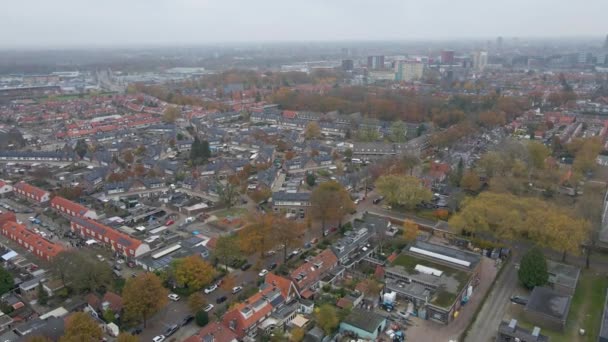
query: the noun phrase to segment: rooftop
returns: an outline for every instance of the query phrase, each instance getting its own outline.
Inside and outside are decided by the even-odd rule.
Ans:
[[[580,274],[580,268],[564,264],[550,260],[547,260],[547,264],[549,276],[549,282],[553,284],[559,285],[571,288],[575,288]]]
[[[379,326],[385,321],[385,318],[382,316],[373,312],[360,310],[361,309],[352,309],[351,313],[341,322],[360,329],[370,333],[374,333]]]
[[[533,290],[525,307],[525,311],[536,311],[552,318],[558,319],[562,321],[566,321],[569,312],[572,296],[562,295],[551,289],[546,287],[540,287],[536,286]]]

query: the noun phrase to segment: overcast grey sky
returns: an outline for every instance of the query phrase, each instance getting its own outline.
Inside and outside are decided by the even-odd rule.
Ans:
[[[0,48],[19,46],[72,46],[105,45],[182,44],[255,41],[348,40],[402,40],[467,38],[506,37],[551,37],[602,36],[608,33],[608,0],[357,0],[88,0],[2,0],[0,6]]]

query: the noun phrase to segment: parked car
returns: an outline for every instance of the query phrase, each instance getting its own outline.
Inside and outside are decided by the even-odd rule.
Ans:
[[[380,197],[376,198],[371,202],[375,205],[376,205],[382,201],[383,199],[383,197]]]
[[[190,323],[194,320],[194,316],[192,315],[188,315],[182,319],[181,326],[184,326]]]
[[[519,296],[512,296],[510,299],[512,303],[522,305],[527,305],[528,301],[528,298],[523,297]]]
[[[266,269],[262,269],[258,275],[260,276],[258,277],[263,277],[268,274],[268,270]]]
[[[220,304],[226,301],[227,299],[227,297],[225,296],[220,296],[222,297],[218,297],[216,300],[216,304]]]
[[[132,334],[130,335],[137,335],[141,334],[143,330],[141,329],[143,328],[136,328],[132,329],[130,333]]]
[[[179,295],[172,293],[168,295],[168,298],[173,301],[179,301],[180,299]]]
[[[163,335],[157,335],[159,336],[155,336],[152,341],[155,342],[161,342],[165,340],[165,336]]]
[[[166,337],[168,337],[172,335],[181,327],[176,324],[173,325],[169,326],[165,331],[165,332],[163,335]]]
[[[204,310],[205,312],[209,312],[209,311],[213,310],[214,306],[213,304],[207,304],[209,305],[205,306]]]
[[[218,286],[216,285],[218,284],[213,284],[204,289],[205,294],[208,294],[216,290]]]
[[[241,265],[241,270],[244,271],[248,270],[252,265],[249,263],[244,264],[242,267]]]
[[[235,294],[241,291],[242,289],[242,287],[240,286],[235,286],[237,287],[233,287],[232,292],[232,294]]]
[[[274,262],[268,266],[269,271],[270,270],[273,270],[278,266],[276,262]]]
[[[170,220],[166,221],[165,225],[168,226],[170,226],[174,224],[176,222],[173,220]]]
[[[98,260],[103,262],[104,260],[105,262],[105,258],[101,255],[98,254],[97,256]]]

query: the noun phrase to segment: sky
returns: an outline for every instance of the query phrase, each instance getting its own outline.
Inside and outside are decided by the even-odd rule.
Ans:
[[[234,42],[380,40],[424,40],[508,37],[598,37],[608,35],[608,0],[348,0],[78,0],[2,0],[0,15],[0,48],[29,47],[125,46],[195,44]]]

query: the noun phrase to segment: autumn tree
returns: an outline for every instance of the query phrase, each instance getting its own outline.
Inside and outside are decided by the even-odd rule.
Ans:
[[[305,330],[299,327],[296,327],[292,329],[290,333],[291,336],[290,341],[296,342],[300,342],[304,339],[305,335]]]
[[[188,299],[188,306],[191,312],[195,313],[202,309],[207,303],[205,296],[200,292],[196,292],[192,294],[191,294]]]
[[[117,342],[138,342],[139,340],[139,338],[128,333],[122,332],[124,333],[120,333],[117,339]]]
[[[228,264],[233,260],[237,258],[241,255],[239,247],[239,240],[237,235],[222,235],[218,237],[213,255],[216,257],[219,262],[225,265],[225,270],[228,271]]]
[[[221,202],[229,209],[234,205],[237,198],[239,194],[238,189],[236,185],[228,181],[223,183],[221,182],[217,182],[217,192]]]
[[[419,226],[414,221],[410,220],[405,220],[403,224],[403,234],[402,236],[405,241],[410,242],[415,241],[417,237],[419,234]]]
[[[283,216],[275,216],[273,219],[273,224],[272,234],[274,238],[278,243],[283,245],[283,260],[286,261],[287,259],[287,253],[288,249],[294,248],[297,246],[301,245],[301,240],[305,232],[305,227],[302,223],[287,219]]]
[[[331,335],[337,327],[340,322],[337,311],[335,307],[329,304],[322,304],[319,308],[315,310],[315,318],[318,325],[322,328],[326,335]]]
[[[50,338],[43,336],[32,336],[25,341],[28,342],[52,342]]]
[[[174,123],[180,115],[181,111],[178,107],[174,106],[168,106],[163,113],[163,121],[167,122],[168,123]]]
[[[122,292],[124,313],[127,318],[139,320],[143,320],[144,327],[146,327],[147,319],[166,305],[168,300],[167,298],[168,292],[163,286],[159,277],[152,273],[145,273],[133,278],[128,279],[124,287]]]
[[[98,323],[94,321],[92,317],[88,313],[82,312],[77,312],[72,315],[66,320],[65,331],[60,340],[62,342],[100,341],[103,336],[103,332]]]
[[[196,291],[201,289],[211,282],[215,276],[216,272],[212,265],[207,262],[197,255],[193,255],[185,258],[175,260],[172,265],[172,266],[176,280],[179,285],[187,288],[192,291]]]
[[[273,214],[259,213],[256,212],[249,215],[246,221],[250,223],[239,231],[238,234],[239,247],[244,253],[251,254],[259,253],[261,257],[278,242],[273,237],[273,228],[274,216]]]
[[[548,148],[543,144],[539,142],[535,141],[530,141],[527,145],[528,152],[530,159],[530,163],[533,168],[537,170],[542,170],[545,166],[545,162],[546,158],[550,156],[551,152],[549,148]]]
[[[481,188],[481,182],[479,176],[476,172],[472,170],[468,170],[468,171],[464,173],[460,183],[461,187],[466,190],[472,192],[476,192],[480,190]]]
[[[400,120],[396,120],[391,124],[390,129],[390,140],[393,142],[397,143],[401,143],[406,141],[407,128],[404,122]]]
[[[347,190],[339,183],[335,181],[329,181],[320,184],[317,188],[313,190],[310,201],[311,203],[311,214],[317,219],[321,221],[322,229],[324,233],[328,221],[336,220],[337,221],[341,220],[345,215],[356,209],[356,208]]]
[[[403,206],[408,209],[413,209],[418,204],[423,201],[430,201],[432,198],[432,192],[424,186],[418,178],[406,175],[383,175],[376,182],[377,192],[384,196],[387,202],[395,206]]]
[[[316,122],[312,121],[307,124],[307,125],[305,129],[305,138],[310,140],[311,139],[315,139],[321,136],[321,129],[318,123]]]

